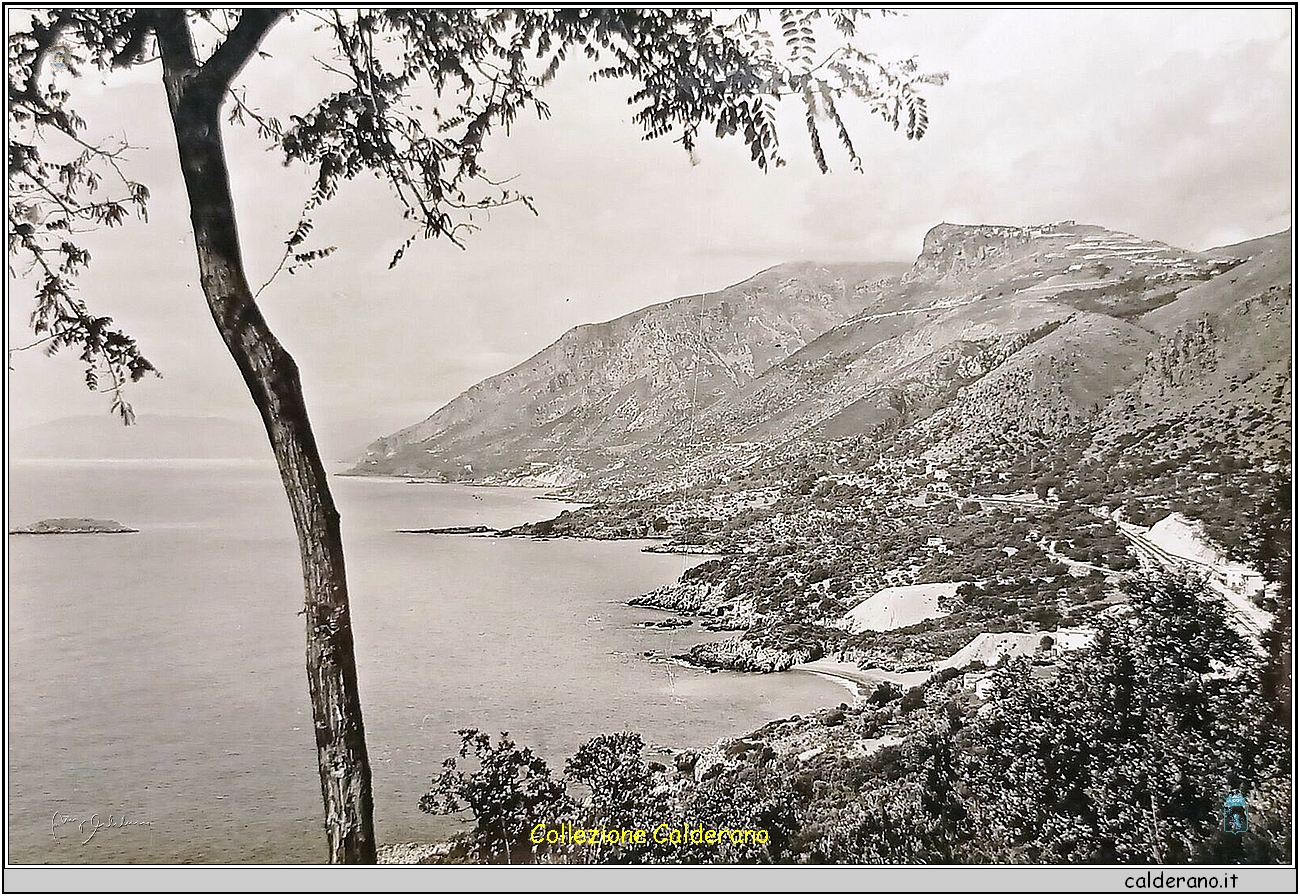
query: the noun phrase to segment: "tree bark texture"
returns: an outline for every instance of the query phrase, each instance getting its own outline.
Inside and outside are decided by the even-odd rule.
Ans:
[[[309,420],[296,363],[271,332],[252,295],[242,261],[219,115],[232,70],[218,78],[194,63],[191,37],[181,11],[178,19],[160,11],[156,32],[163,58],[164,77],[191,214],[201,283],[212,317],[261,414],[288,498],[298,538],[305,586],[306,658],[330,863],[373,863],[377,858],[372,815],[372,785],[359,695],[339,518]]]

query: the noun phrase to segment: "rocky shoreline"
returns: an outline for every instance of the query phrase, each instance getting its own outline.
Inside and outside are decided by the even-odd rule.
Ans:
[[[671,614],[667,618],[641,622],[637,627],[670,630],[696,625],[708,632],[744,632],[758,621],[747,604],[728,600],[724,587],[700,577],[710,561],[705,562],[688,570],[676,580],[628,600],[629,606],[659,610]],[[789,645],[761,644],[734,634],[724,639],[697,644],[684,653],[672,655],[672,659],[693,667],[714,671],[727,671],[762,674],[786,671],[798,665],[822,659],[826,655],[824,645],[817,641]],[[557,518],[499,530],[484,526],[454,526],[396,530],[402,533],[464,535],[487,537],[527,537],[539,540],[570,538],[598,540],[628,540],[629,536],[618,536],[609,532],[553,531]],[[708,557],[719,557],[717,551],[703,546],[674,544],[666,541],[644,548],[646,552]]]
[[[722,640],[706,642],[694,646],[685,654],[678,657],[693,665],[710,669],[764,674],[786,671],[800,664],[820,659],[824,654],[816,645],[790,649],[762,646],[738,637],[733,637]]]

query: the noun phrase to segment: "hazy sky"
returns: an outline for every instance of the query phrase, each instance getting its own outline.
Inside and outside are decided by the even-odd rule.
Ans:
[[[1076,218],[1199,250],[1291,226],[1292,26],[1290,10],[922,10],[867,25],[859,43],[893,57],[917,54],[926,69],[948,71],[950,83],[931,91],[930,132],[919,144],[906,141],[876,119],[855,118],[864,175],[832,151],[832,174],[817,173],[797,120],[783,134],[788,167],[762,175],[739,142],[704,144],[695,165],[671,141],[642,142],[629,118],[625,84],[589,82],[574,69],[549,89],[550,121],[523,120],[485,156],[490,172],[536,197],[540,218],[520,206],[496,210],[464,251],[445,243],[418,243],[394,272],[386,264],[403,235],[392,199],[370,178],[349,185],[317,219],[319,242],[338,244],[339,252],[314,270],[276,280],[261,296],[265,314],[301,367],[308,401],[326,453],[332,456],[427,415],[474,382],[520,362],[578,323],[610,318],[653,302],[728,285],[774,263],[790,260],[911,260],[928,228],[941,221],[1024,224]],[[96,133],[125,135],[138,146],[131,171],[153,189],[149,220],[91,238],[95,262],[82,284],[92,308],[122,321],[165,375],[130,390],[137,412],[215,414],[255,421],[250,400],[216,332],[197,284],[195,258],[159,70],[152,66],[84,84],[81,111]],[[305,173],[282,167],[251,132],[229,127],[227,139],[246,258],[255,284],[268,275],[306,194]],[[17,427],[71,414],[107,412],[107,398],[85,392],[76,359],[16,354],[10,375],[11,423]],[[242,76],[251,102],[279,112],[307,107],[323,84],[299,25],[280,26]],[[30,300],[10,289],[10,345],[25,343]]]

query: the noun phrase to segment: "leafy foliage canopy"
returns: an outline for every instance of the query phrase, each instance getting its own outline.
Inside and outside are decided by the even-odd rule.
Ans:
[[[703,129],[743,140],[759,169],[785,164],[777,141],[776,106],[786,96],[801,101],[813,156],[823,172],[829,168],[820,133],[827,122],[855,168],[862,164],[839,105],[853,99],[913,140],[922,137],[929,123],[922,87],[943,82],[945,76],[922,73],[914,59],[891,63],[858,48],[852,39],[868,13],[856,10],[711,11],[696,9],[353,9],[327,11],[249,10],[188,10],[186,35],[202,32],[217,41],[196,72],[222,89],[230,123],[251,124],[291,162],[311,166],[314,184],[275,273],[297,270],[329,255],[334,247],[307,248],[313,211],[335,195],[342,183],[368,172],[388,184],[412,230],[391,258],[395,265],[417,238],[445,237],[459,244],[477,225],[474,213],[513,202],[533,206],[527,194],[489,176],[480,160],[489,135],[508,130],[521,113],[550,114],[541,92],[567,60],[587,59],[594,79],[619,79],[631,84],[632,119],[647,139],[671,135],[692,153]],[[173,12],[148,9],[39,10],[8,38],[9,224],[11,261],[37,280],[32,326],[45,350],[78,349],[92,390],[107,376],[116,409],[130,422],[121,387],[156,370],[129,335],[89,309],[75,282],[92,259],[77,237],[89,228],[118,226],[132,213],[144,218],[150,191],[122,164],[129,144],[90,139],[87,123],[72,107],[67,80],[88,72],[155,64],[159,24]],[[290,21],[326,38],[331,51],[318,61],[335,85],[311,107],[281,120],[257,110],[235,77],[268,33]]]

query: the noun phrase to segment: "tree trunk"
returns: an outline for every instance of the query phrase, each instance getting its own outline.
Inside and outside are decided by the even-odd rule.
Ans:
[[[339,519],[308,418],[296,364],[270,330],[251,293],[242,261],[221,132],[220,111],[225,85],[207,85],[192,71],[170,71],[164,56],[165,74],[181,165],[188,194],[202,288],[218,330],[240,370],[264,422],[288,499],[298,536],[305,587],[308,673],[330,863],[374,863],[377,857],[373,830],[371,781],[358,688]]]

